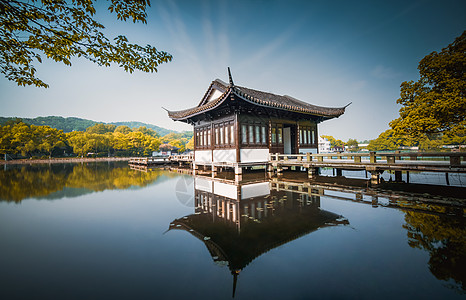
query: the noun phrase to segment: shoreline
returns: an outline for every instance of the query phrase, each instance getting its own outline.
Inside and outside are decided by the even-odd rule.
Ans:
[[[95,162],[118,161],[129,161],[132,157],[113,157],[91,158],[80,158],[75,157],[71,158],[63,158],[41,159],[22,159],[5,161],[3,160],[0,161],[0,165],[14,165],[35,164],[40,164],[63,163],[74,163]]]

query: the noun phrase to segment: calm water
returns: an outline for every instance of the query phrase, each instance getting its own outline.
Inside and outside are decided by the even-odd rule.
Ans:
[[[233,182],[160,170],[145,172],[130,170],[126,164],[100,163],[99,164],[8,167],[0,173],[0,299],[231,299],[233,294],[238,299],[464,299],[466,287],[466,245],[465,212],[463,208],[420,202],[411,196],[371,192],[324,185],[300,185],[279,180],[266,180],[260,176],[236,186]]]

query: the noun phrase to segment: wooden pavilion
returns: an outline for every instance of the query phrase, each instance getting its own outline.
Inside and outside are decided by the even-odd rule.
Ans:
[[[341,116],[347,106],[338,108],[323,107],[310,104],[286,95],[282,96],[234,85],[230,71],[228,67],[229,80],[228,84],[219,79],[214,80],[197,106],[192,108],[179,111],[168,111],[169,118],[194,125],[194,168],[198,165],[225,166],[235,167],[235,174],[241,174],[242,167],[254,165],[267,164],[269,159],[269,153],[295,154],[302,153],[318,153],[318,123]]]

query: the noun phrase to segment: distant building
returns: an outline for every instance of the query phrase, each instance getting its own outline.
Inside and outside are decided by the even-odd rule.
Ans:
[[[331,145],[330,140],[329,142],[327,138],[318,137],[318,152],[321,153],[327,153],[331,152]]]

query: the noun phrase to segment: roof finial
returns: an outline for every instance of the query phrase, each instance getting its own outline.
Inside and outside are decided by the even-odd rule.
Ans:
[[[233,80],[231,74],[229,66],[228,68],[229,82],[230,86],[234,86]]]

